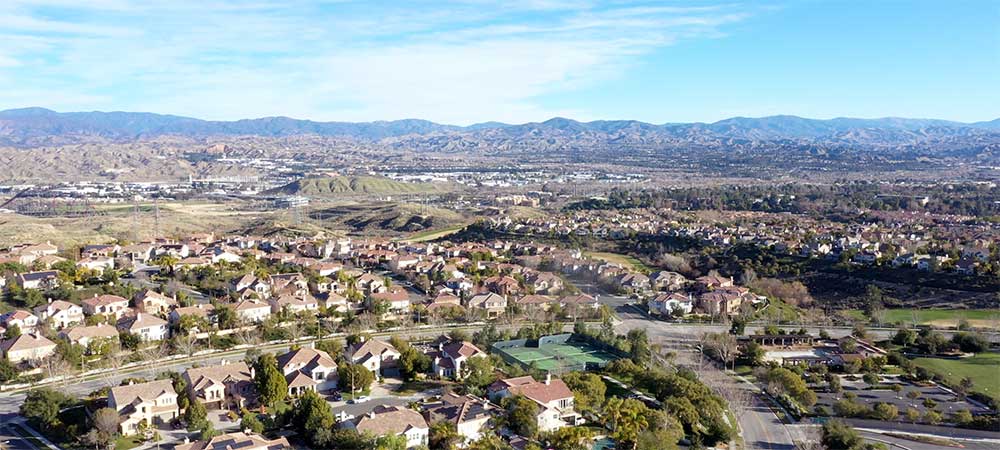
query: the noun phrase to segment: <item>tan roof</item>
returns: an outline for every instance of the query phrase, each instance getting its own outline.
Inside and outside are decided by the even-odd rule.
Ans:
[[[111,387],[111,396],[115,398],[116,404],[120,407],[132,403],[137,399],[141,401],[151,401],[156,399],[165,394],[171,394],[176,395],[171,379],[163,379],[150,382]]]
[[[29,334],[23,334],[18,337],[0,342],[0,348],[5,352],[10,352],[35,349],[47,347],[55,347],[55,343],[41,335]]]
[[[82,300],[84,304],[96,307],[97,306],[104,306],[112,304],[117,303],[123,302],[127,304],[128,300],[122,297],[114,295],[105,294]]]
[[[214,437],[207,441],[202,440],[190,443],[177,445],[174,450],[283,450],[292,448],[286,438],[282,437],[273,440],[269,440],[259,435],[242,432],[236,432],[221,435]]]
[[[387,435],[392,434],[396,435],[404,433],[411,429],[428,429],[427,423],[423,416],[415,411],[408,409],[394,406],[390,407],[378,405],[373,412],[355,419],[355,424],[358,432],[363,433],[367,432],[377,436]]]
[[[109,338],[118,336],[118,331],[115,327],[105,324],[100,324],[92,326],[78,326],[62,332],[64,336],[71,341],[75,342],[82,338]]]
[[[139,330],[144,328],[160,326],[167,324],[168,323],[164,320],[151,314],[145,314],[139,313],[132,317],[127,317],[123,318],[119,325],[121,327],[128,330]]]
[[[229,379],[236,381],[252,381],[253,378],[250,367],[243,361],[221,365],[217,365],[199,368],[189,368],[185,373],[190,381],[192,390],[199,390],[214,383],[222,383]]]
[[[289,352],[282,355],[277,358],[278,366],[283,369],[290,365],[299,366],[303,369],[309,371],[318,366],[328,367],[332,368],[337,366],[336,362],[331,358],[329,354],[323,351],[304,347]]]
[[[387,351],[398,353],[398,351],[391,344],[375,339],[369,339],[355,347],[351,354],[354,359],[358,359],[368,355],[380,355]]]
[[[491,390],[506,389],[514,395],[522,395],[540,404],[545,405],[555,400],[573,397],[573,393],[561,379],[552,378],[548,384],[534,380],[531,376],[522,376],[524,377],[511,378],[498,381],[491,386]]]
[[[215,307],[210,304],[198,304],[192,306],[176,308],[174,311],[178,317],[186,315],[191,315],[201,317],[206,317],[214,311]]]

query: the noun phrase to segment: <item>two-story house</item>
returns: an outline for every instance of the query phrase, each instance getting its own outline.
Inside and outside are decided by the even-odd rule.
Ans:
[[[188,394],[192,401],[201,401],[208,408],[221,408],[238,410],[246,405],[254,402],[256,398],[256,390],[254,386],[254,369],[243,362],[226,363],[224,360],[220,365],[188,369],[184,372],[183,377],[187,385]]]
[[[277,361],[279,368],[285,376],[288,383],[289,396],[300,396],[305,390],[326,391],[337,387],[337,365],[327,352],[310,348],[300,348],[278,356]]]
[[[173,420],[179,416],[179,412],[176,393],[170,379],[163,379],[149,382],[112,387],[108,397],[108,407],[118,412],[120,419],[120,430],[123,435],[132,435],[138,432],[141,424],[152,426]]]
[[[521,395],[535,402],[539,407],[537,418],[539,431],[547,432],[569,425],[576,425],[582,417],[574,410],[574,395],[562,380],[553,378],[547,374],[545,382],[539,382],[530,376],[519,377],[500,380],[489,386],[488,391],[490,399],[497,402],[506,397]]]
[[[47,321],[54,329],[61,329],[85,322],[84,312],[82,307],[66,301],[60,300],[53,301],[50,299],[48,303],[35,308],[35,314],[43,321]]]

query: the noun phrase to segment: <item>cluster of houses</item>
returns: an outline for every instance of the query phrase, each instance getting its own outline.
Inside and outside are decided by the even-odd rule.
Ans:
[[[550,376],[541,381],[525,376],[500,380],[488,387],[485,398],[448,393],[426,400],[415,409],[404,407],[379,405],[367,413],[356,417],[341,413],[338,417],[339,426],[375,436],[394,435],[405,436],[408,448],[427,446],[431,423],[451,422],[465,442],[477,441],[503,411],[498,402],[507,397],[520,394],[538,406],[537,420],[540,430],[549,431],[580,423],[580,415],[575,411],[573,394],[563,381]],[[128,384],[111,388],[107,401],[108,406],[119,413],[121,434],[135,434],[148,427],[169,423],[182,415],[177,399],[179,395],[187,395],[190,401],[202,402],[209,410],[237,410],[256,407],[255,369],[244,362],[222,362],[217,365],[187,369],[182,375],[186,390],[178,395],[170,379]],[[349,381],[337,379],[337,361],[326,352],[302,346],[277,357],[278,368],[285,376],[288,386],[288,395],[293,398],[310,391],[327,392],[337,389],[353,389]],[[471,358],[480,358],[488,356],[469,342],[453,341],[443,337],[426,347],[427,354],[433,358],[433,374],[458,380],[465,376],[464,364]],[[345,361],[362,365],[378,375],[387,375],[397,371],[396,362],[400,354],[391,344],[375,339],[368,339],[348,347],[343,356]],[[263,438],[237,433],[237,439],[250,440]],[[185,448],[207,448],[213,446],[214,439],[202,447],[181,445]]]
[[[512,218],[504,216],[488,219],[487,224],[497,230],[525,235],[572,235],[614,240],[624,239],[637,235],[653,235],[685,238],[724,248],[739,244],[750,244],[772,249],[779,253],[806,257],[840,259],[845,253],[853,263],[866,265],[890,264],[896,267],[911,267],[927,271],[948,270],[963,274],[978,274],[986,263],[998,263],[996,255],[990,253],[990,245],[1000,241],[1000,226],[980,223],[971,224],[968,217],[906,212],[873,211],[870,222],[846,223],[819,220],[798,215],[742,211],[727,211],[724,222],[705,219],[686,213],[668,210],[636,210],[626,212],[580,211],[541,218]]]
[[[713,316],[728,317],[738,315],[742,312],[749,311],[767,302],[766,297],[755,294],[745,287],[735,285],[733,278],[716,275],[701,276],[694,280],[689,280],[679,274],[671,272],[658,272],[651,275],[656,285],[663,291],[647,300],[648,311],[651,315],[667,318],[678,318],[696,311]]]

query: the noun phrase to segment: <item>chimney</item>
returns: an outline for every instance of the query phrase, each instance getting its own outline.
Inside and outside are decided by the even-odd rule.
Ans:
[[[544,384],[546,385],[550,385],[551,381],[551,373],[549,372],[546,373],[546,378]]]

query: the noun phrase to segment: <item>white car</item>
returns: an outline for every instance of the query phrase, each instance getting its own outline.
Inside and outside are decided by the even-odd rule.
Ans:
[[[350,403],[355,404],[362,403],[366,402],[370,400],[370,397],[366,396],[359,396],[354,398],[353,398]]]

